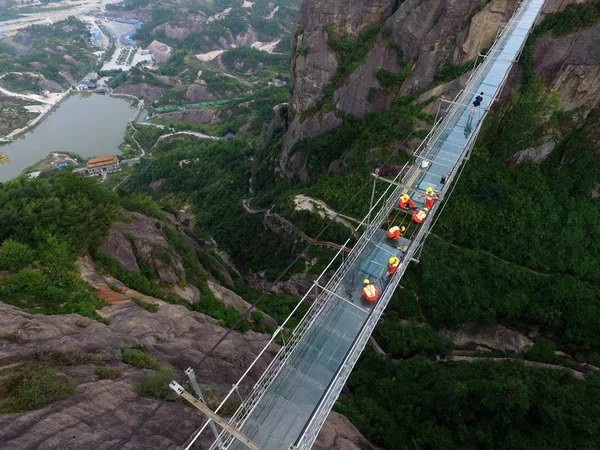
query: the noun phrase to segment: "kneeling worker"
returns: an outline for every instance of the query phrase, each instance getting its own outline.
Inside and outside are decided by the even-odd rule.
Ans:
[[[404,193],[400,198],[399,202],[399,206],[401,209],[405,209],[409,206],[414,209],[416,209],[416,205],[414,202],[407,193]]]
[[[394,274],[399,266],[400,262],[399,258],[398,258],[394,256],[389,259],[388,264],[388,275],[390,276]]]
[[[403,225],[402,227],[396,226],[392,226],[387,232],[387,237],[390,239],[395,240],[399,240],[402,236],[406,229]]]
[[[363,283],[364,283],[364,287],[362,291],[362,297],[366,298],[367,301],[373,302],[377,300],[378,299],[379,291],[378,287],[371,284],[369,280],[365,279]]]
[[[420,224],[424,221],[427,216],[428,208],[424,208],[423,210],[418,211],[414,211],[412,215],[412,221],[418,224]]]

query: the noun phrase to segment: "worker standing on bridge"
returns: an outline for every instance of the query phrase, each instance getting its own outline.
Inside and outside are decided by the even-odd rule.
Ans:
[[[418,211],[414,211],[412,215],[412,221],[418,224],[420,224],[426,219],[429,208],[426,207],[422,210]]]
[[[369,280],[367,279],[363,280],[364,287],[362,291],[362,297],[371,302],[375,302],[378,298],[379,294],[379,290],[378,287],[371,284]]]
[[[414,209],[416,209],[416,205],[407,192],[400,197],[399,203],[399,207],[402,209],[407,209],[408,205],[409,206]]]
[[[387,232],[387,237],[392,240],[396,241],[400,239],[405,231],[407,229],[403,226],[401,227],[397,226],[392,226]]]
[[[434,191],[432,187],[428,187],[426,190],[426,194],[421,195],[420,197],[422,198],[426,198],[425,204],[425,208],[429,209],[434,205],[434,201],[439,199],[439,198],[438,194]]]
[[[399,258],[398,258],[394,256],[389,259],[388,264],[388,276],[390,276],[394,274],[399,266],[400,262]]]

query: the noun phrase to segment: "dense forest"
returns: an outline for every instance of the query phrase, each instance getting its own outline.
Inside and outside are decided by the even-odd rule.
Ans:
[[[595,449],[600,445],[600,406],[600,377],[596,374],[589,375],[586,381],[578,380],[565,371],[528,368],[521,362],[506,362],[488,361],[439,363],[419,355],[402,361],[394,361],[367,351],[351,375],[348,385],[352,395],[342,395],[335,409],[346,415],[375,446],[388,449],[406,449],[410,448],[443,449]]]

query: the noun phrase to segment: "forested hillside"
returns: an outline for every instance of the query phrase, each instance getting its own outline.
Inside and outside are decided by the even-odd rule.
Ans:
[[[374,336],[386,355],[366,354],[349,381],[349,392],[341,398],[338,407],[375,445],[389,448],[447,448],[543,448],[598,447],[598,382],[594,366],[599,364],[600,291],[597,243],[600,237],[597,187],[600,180],[597,91],[594,85],[576,95],[570,86],[560,90],[560,70],[593,73],[598,64],[591,48],[598,24],[597,5],[590,4],[548,14],[531,37],[501,101],[493,110],[444,212],[423,250],[419,265],[412,265]],[[233,149],[221,143],[206,145],[213,154],[237,156],[234,172],[220,173],[218,167],[230,167],[232,161],[213,166],[203,150],[193,150],[190,143],[164,148],[162,156],[131,180],[131,190],[165,179],[155,194],[173,193],[180,202],[192,201],[201,218],[198,226],[207,228],[247,272],[263,272],[272,277],[291,259],[299,241],[284,233],[276,237],[259,222],[262,214],[250,214],[241,207],[241,198],[252,197],[252,208],[281,213],[305,231],[319,233],[317,214],[301,215],[292,204],[298,194],[313,196],[337,211],[358,191],[360,195],[344,212],[360,220],[369,202],[369,191],[359,192],[372,169],[397,150],[388,170],[409,160],[411,150],[427,132],[436,110],[431,106],[439,94],[457,88],[455,78],[467,73],[472,64],[442,63],[429,83],[435,90],[407,88],[405,83],[420,65],[404,57],[396,68],[376,71],[377,88],[372,89],[368,99],[384,111],[346,112],[339,91],[359,80],[352,75],[373,63],[373,48],[394,38],[383,29],[365,28],[348,37],[332,26],[323,29],[329,50],[336,54],[337,68],[314,103],[301,111],[293,96],[307,97],[296,73],[291,109],[309,138],[289,145],[294,122],[285,131],[281,158],[277,131],[258,149]],[[477,339],[467,335],[468,345],[440,340],[435,330],[454,330],[472,322],[483,328],[504,324],[528,341],[523,347],[503,347],[498,337],[487,342],[485,348],[476,345]],[[577,54],[558,65],[548,53],[551,44],[572,46],[578,36]],[[297,38],[292,69],[316,49]],[[191,157],[207,176],[194,180],[192,164],[180,169],[176,161]],[[236,239],[235,224],[254,233],[253,243]],[[342,229],[332,240],[343,242],[351,233]],[[377,102],[378,95],[392,98],[387,106]],[[399,143],[407,138],[409,142],[398,152]],[[308,272],[298,265],[291,272]]]

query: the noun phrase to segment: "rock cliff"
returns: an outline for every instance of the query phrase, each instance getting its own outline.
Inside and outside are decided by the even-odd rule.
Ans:
[[[287,176],[307,180],[306,158],[294,150],[294,144],[340,126],[346,114],[359,118],[370,112],[389,109],[398,96],[420,93],[419,102],[441,95],[458,92],[462,82],[440,85],[437,74],[457,72],[468,70],[468,64],[493,43],[501,27],[512,15],[516,7],[516,0],[493,0],[483,3],[476,0],[439,1],[435,0],[360,0],[323,2],[318,0],[305,0],[296,20],[292,42],[294,54],[291,67],[291,88],[288,127],[283,139],[280,167]],[[534,52],[535,72],[545,80],[549,88],[560,94],[560,108],[567,110],[583,108],[585,114],[597,104],[600,94],[598,55],[599,24],[557,38],[550,32],[537,41]],[[544,7],[542,17],[563,10],[571,3],[592,3],[588,1],[565,1],[549,0]],[[391,89],[382,83],[381,71],[395,75],[395,87]],[[519,78],[517,69],[508,81],[507,93]],[[376,38],[369,41],[367,47],[363,38],[370,32],[377,32]],[[424,111],[433,115],[433,106],[428,105]]]
[[[76,395],[34,411],[0,416],[0,440],[3,450],[110,449],[121,441],[158,404],[157,400],[136,394],[136,385],[152,374],[152,370],[132,366],[122,361],[122,348],[139,347],[165,367],[172,367],[178,380],[187,367],[194,365],[199,384],[210,393],[209,402],[217,403],[224,392],[228,391],[269,339],[268,335],[253,332],[233,333],[201,367],[195,366],[225,331],[215,320],[177,305],[169,304],[153,299],[160,308],[153,314],[132,303],[104,308],[99,312],[109,320],[108,326],[77,315],[47,316],[30,314],[0,303],[0,377],[9,370],[15,370],[27,363],[41,367],[52,367],[75,382]],[[140,431],[129,447],[162,450],[178,448],[201,424],[200,416],[181,402],[168,401]],[[316,444],[319,450],[364,448],[365,439],[344,417],[332,412]],[[240,385],[240,394],[245,395],[253,382],[258,378],[279,347],[272,345],[264,357],[251,372],[247,382]],[[100,379],[97,367],[117,368],[122,374],[114,379]],[[4,336],[15,336],[8,341]]]

